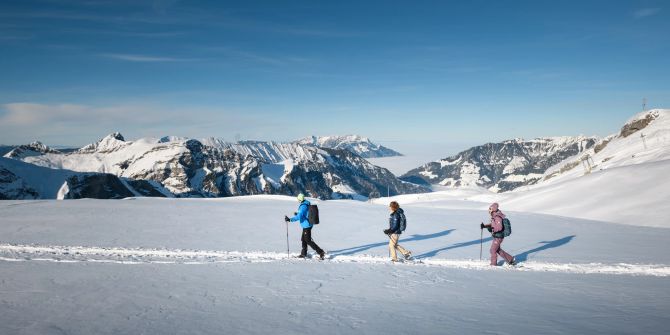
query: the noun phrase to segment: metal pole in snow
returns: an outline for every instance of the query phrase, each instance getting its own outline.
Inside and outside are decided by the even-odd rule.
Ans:
[[[286,235],[287,251],[287,258],[290,258],[289,246],[289,242],[288,227],[288,222],[285,222],[286,226]]]
[[[482,259],[483,242],[483,229],[480,228],[480,262]]]

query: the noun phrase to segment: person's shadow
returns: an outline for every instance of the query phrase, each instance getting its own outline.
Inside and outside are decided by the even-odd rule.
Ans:
[[[416,259],[421,259],[435,256],[439,253],[443,251],[474,245],[491,241],[493,237],[487,237],[487,238],[458,243],[442,248],[427,252],[423,254],[415,256]]]
[[[545,244],[541,246],[524,252],[514,256],[517,262],[523,262],[527,261],[529,255],[535,253],[549,249],[556,248],[566,244],[572,241],[577,235],[571,235],[556,240],[550,241],[542,241],[538,243]]]
[[[383,242],[368,244],[349,248],[331,251],[329,253],[334,256],[343,255],[351,255],[367,250],[377,247],[386,246],[388,245],[388,240]],[[456,229],[449,229],[443,231],[431,234],[424,235],[418,234],[414,234],[410,237],[405,239],[400,239],[399,242],[400,243],[425,240],[436,238],[448,235]]]

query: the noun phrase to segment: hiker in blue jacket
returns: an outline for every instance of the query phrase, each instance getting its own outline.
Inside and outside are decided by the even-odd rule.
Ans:
[[[311,233],[313,225],[308,221],[308,213],[310,202],[306,200],[304,194],[300,193],[297,198],[300,203],[297,213],[291,218],[285,215],[285,222],[292,222],[299,221],[302,228],[303,228],[301,240],[302,244],[302,249],[299,258],[305,258],[307,254],[307,246],[309,246],[316,251],[320,258],[320,259],[324,259],[325,255],[324,251],[312,240]]]

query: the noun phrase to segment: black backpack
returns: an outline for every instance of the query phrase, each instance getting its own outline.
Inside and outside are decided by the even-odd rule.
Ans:
[[[401,232],[405,231],[407,222],[406,217],[404,214],[404,212],[399,212],[399,225],[398,229],[400,233]]]
[[[313,225],[315,224],[319,224],[320,220],[319,219],[319,213],[318,206],[316,205],[311,205],[311,203],[308,207],[308,219],[309,223]]]

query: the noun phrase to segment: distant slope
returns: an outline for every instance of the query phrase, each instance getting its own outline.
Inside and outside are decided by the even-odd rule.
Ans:
[[[636,115],[626,122],[618,133],[609,136],[601,140],[595,145],[579,155],[570,158],[552,167],[547,170],[538,186],[548,183],[554,183],[569,179],[578,178],[586,174],[590,166],[591,171],[599,171],[612,168],[666,160],[670,158],[670,109],[654,109]]]
[[[534,212],[635,225],[670,228],[667,213],[670,213],[670,179],[667,174],[670,169],[670,159],[662,161],[629,165],[601,170],[578,178],[560,180],[554,183],[546,184],[527,191],[517,191],[502,195],[498,199],[509,210]]]
[[[37,166],[12,159],[0,157],[0,199],[6,200],[10,199],[17,200],[48,199],[75,199],[86,198],[109,199],[119,199],[139,195],[131,190],[124,181],[113,175],[101,173],[84,173],[61,169],[53,169]]]
[[[511,140],[500,143],[489,143],[471,148],[460,153],[437,162],[432,162],[410,171],[403,175],[400,179],[415,183],[434,184],[453,187],[472,186],[486,187],[495,192],[511,191],[521,186],[537,183],[542,178],[545,171],[552,166],[593,146],[597,140],[592,137],[563,137],[543,138],[527,141],[520,139]]]
[[[0,156],[4,156],[5,155],[14,149],[17,146],[14,146],[0,145]]]

